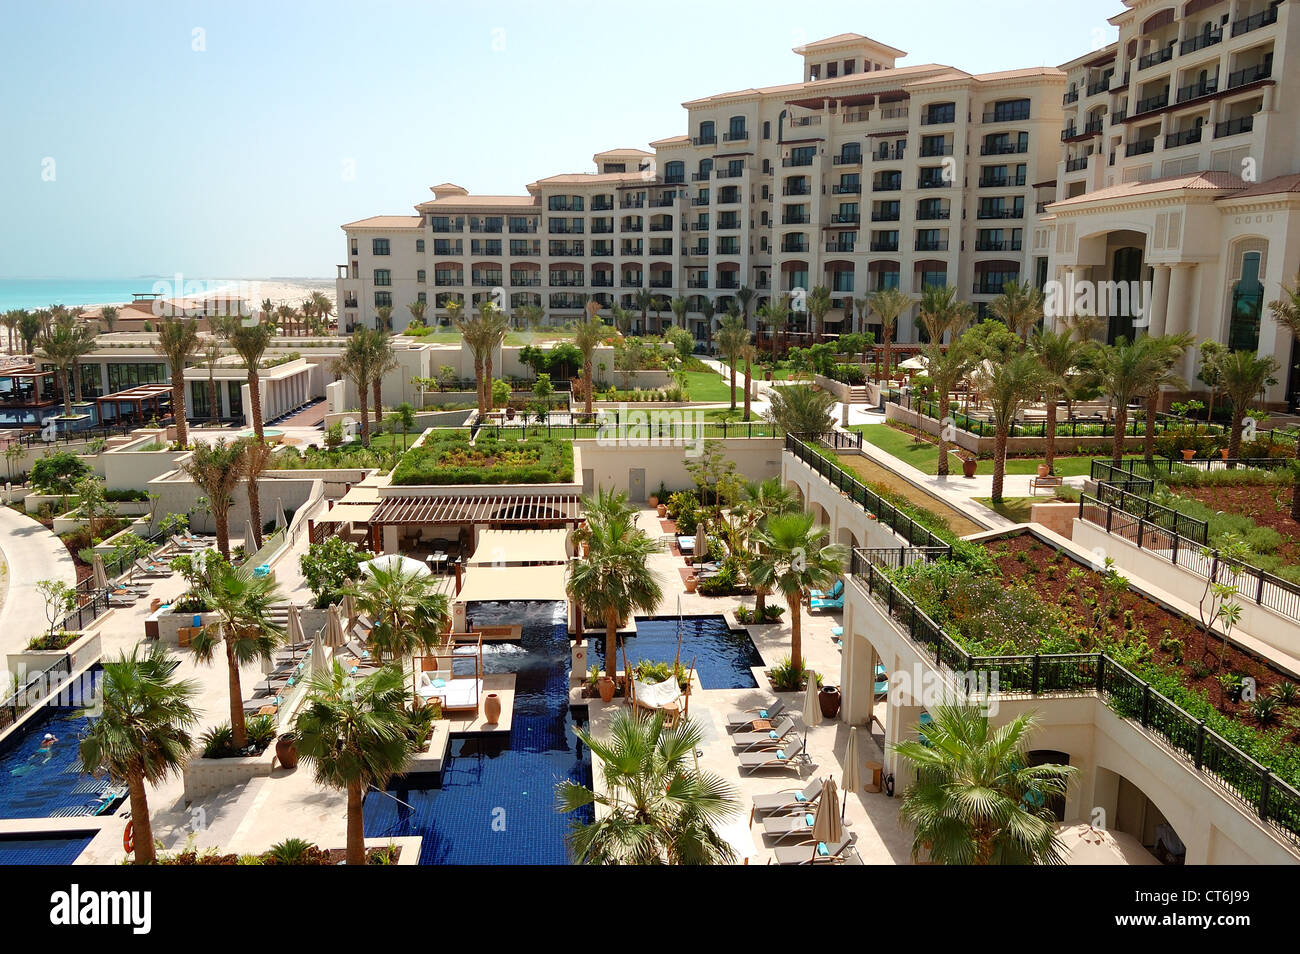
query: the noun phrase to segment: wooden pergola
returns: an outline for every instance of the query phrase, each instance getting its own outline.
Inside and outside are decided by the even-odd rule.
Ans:
[[[538,529],[574,527],[583,520],[580,497],[577,493],[539,493],[535,494],[491,494],[476,496],[453,494],[391,496],[382,498],[368,521],[375,552],[382,552],[382,528],[386,526],[413,527],[450,527],[481,526],[494,529]]]
[[[138,386],[122,391],[96,398],[99,422],[103,423],[111,418],[105,418],[104,410],[106,406],[112,406],[114,414],[111,420],[120,420],[124,418],[131,418],[142,421],[147,419],[146,412],[151,412],[151,416],[162,418],[170,411],[171,391],[170,385],[153,384]],[[127,413],[122,413],[122,405],[127,405],[131,410]]]

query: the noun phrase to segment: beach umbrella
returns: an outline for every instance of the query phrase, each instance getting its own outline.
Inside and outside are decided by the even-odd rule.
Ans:
[[[397,554],[386,554],[375,559],[361,564],[361,572],[373,575],[375,569],[379,568],[387,572],[400,571],[402,575],[431,576],[431,571],[427,565],[419,561]]]
[[[697,533],[695,539],[695,549],[694,556],[696,564],[702,564],[708,561],[708,539],[705,525],[703,519],[698,523]]]
[[[109,585],[104,565],[102,553],[94,552],[92,567],[93,569],[93,586],[97,589],[106,589]]]
[[[841,821],[847,806],[847,797],[849,793],[859,792],[862,788],[860,759],[858,751],[858,730],[857,726],[851,726],[847,744],[843,759],[843,771],[841,781],[841,787],[845,793],[844,806],[841,811]]]
[[[276,510],[275,527],[276,531],[284,530],[287,526],[287,518],[283,507],[281,498],[276,498]]]
[[[291,655],[297,654],[294,647],[304,641],[304,637],[299,610],[296,604],[290,603],[287,611],[286,636],[291,648]]]
[[[346,643],[346,637],[339,616],[337,605],[331,605],[328,612],[326,625],[324,629],[323,640],[325,645],[335,648],[343,647]]]
[[[251,557],[256,551],[256,537],[251,520],[246,520],[244,541],[245,557]]]
[[[341,617],[345,624],[345,632],[351,632],[356,623],[357,615],[354,599],[350,593],[345,593],[342,598],[340,609]]]
[[[820,725],[822,720],[818,694],[817,675],[809,671],[803,709],[803,718],[807,727],[814,727]]]
[[[923,355],[917,355],[902,362],[898,366],[899,369],[906,370],[923,371],[928,368],[928,358]]]
[[[260,662],[260,667],[262,674],[267,676],[267,693],[271,691],[271,676],[277,668],[274,654],[261,657]]]
[[[322,640],[322,631],[318,630],[313,639],[311,649],[310,675],[314,677],[319,676],[327,676],[330,670],[325,651],[324,644]]]
[[[817,807],[812,830],[812,841],[830,846],[839,842],[844,836],[843,826],[841,821],[840,802],[834,778],[827,778]]]

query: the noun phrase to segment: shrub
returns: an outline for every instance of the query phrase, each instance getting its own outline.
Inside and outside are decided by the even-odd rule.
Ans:
[[[571,443],[558,438],[530,437],[520,440],[481,433],[472,446],[464,432],[430,434],[424,444],[405,453],[394,470],[392,483],[398,485],[416,485],[532,483],[566,482],[573,480],[573,455]]]
[[[329,537],[323,542],[310,544],[306,553],[300,557],[300,567],[305,581],[314,594],[316,607],[323,608],[339,600],[342,590],[349,582],[358,578],[361,564],[366,556],[357,546],[339,537]]]
[[[268,864],[279,865],[308,865],[321,863],[320,859],[324,854],[316,845],[300,838],[289,838],[272,846],[265,855],[263,861]]]
[[[798,691],[804,689],[808,678],[816,678],[818,685],[822,682],[820,675],[811,671],[804,664],[797,668],[792,665],[790,657],[786,656],[768,672],[772,681],[774,690],[779,692]]]

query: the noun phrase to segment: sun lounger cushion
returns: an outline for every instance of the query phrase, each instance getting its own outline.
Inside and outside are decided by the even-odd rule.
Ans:
[[[677,701],[681,696],[680,686],[675,678],[670,678],[659,683],[649,684],[634,679],[633,682],[636,704],[642,707],[652,709],[660,709]]]

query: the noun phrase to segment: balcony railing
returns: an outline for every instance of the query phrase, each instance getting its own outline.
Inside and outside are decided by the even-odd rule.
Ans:
[[[825,248],[828,253],[854,253],[856,242],[841,240],[839,241],[831,241],[826,244]]]
[[[1186,55],[1219,43],[1223,38],[1223,32],[1220,27],[1207,33],[1203,33],[1195,37],[1182,41],[1179,50],[1180,55]]]
[[[922,144],[919,149],[919,157],[926,158],[941,157],[953,155],[953,144],[945,143],[940,145],[936,145],[932,144],[928,145]]]
[[[1231,28],[1231,36],[1236,37],[1272,24],[1277,21],[1277,6],[1274,5],[1265,10],[1251,16],[1233,22]]]
[[[906,119],[909,115],[909,108],[905,106],[897,107],[881,107],[880,114],[880,119],[885,120]]]
[[[1002,294],[1005,286],[1005,280],[985,281],[977,281],[973,283],[972,294],[989,295],[998,295]]]
[[[886,211],[874,211],[871,215],[871,222],[893,222],[900,221],[901,215],[900,210],[890,210]]]
[[[1271,77],[1271,63],[1262,63],[1235,71],[1229,74],[1226,88],[1230,90]]]
[[[1080,97],[1078,89],[1076,88],[1067,91],[1063,96],[1063,104],[1066,105],[1077,103]]]
[[[842,165],[861,165],[863,162],[863,157],[861,153],[849,153],[832,157],[832,164],[837,166]]]
[[[1130,157],[1152,153],[1155,148],[1155,138],[1147,138],[1149,139],[1140,140],[1133,142],[1127,144],[1125,150],[1126,157]]]
[[[1024,214],[1023,207],[1017,206],[1010,207],[993,206],[989,207],[982,207],[977,210],[977,219],[1022,219]]]
[[[710,172],[696,172],[691,174],[691,181],[694,182],[709,181],[711,174]]]
[[[509,227],[510,234],[535,234],[538,229],[538,224],[534,222],[520,224],[518,223],[512,223]]]
[[[1174,52],[1174,44],[1171,42],[1168,46],[1145,55],[1139,58],[1137,67],[1140,72],[1152,66],[1167,62],[1173,58]]]
[[[1066,173],[1071,173],[1083,170],[1087,168],[1090,156],[1082,156],[1067,160],[1065,167]]]
[[[861,194],[862,187],[860,183],[853,183],[851,184],[837,184],[832,186],[832,194],[838,195],[841,194]]]
[[[1180,131],[1167,135],[1165,141],[1165,148],[1170,149],[1201,142],[1202,140],[1202,129],[1200,126]]]
[[[737,131],[728,131],[723,134],[723,142],[733,142],[746,141],[750,138],[748,130],[739,130]]]
[[[813,165],[813,156],[790,156],[782,159],[782,166],[787,168],[796,167],[804,167]]]
[[[992,143],[986,143],[981,146],[980,154],[984,156],[991,155],[1005,155],[1025,153],[1028,151],[1028,144],[1022,144],[1018,142],[997,141]]]
[[[975,246],[976,251],[1006,252],[1011,251],[1020,251],[1022,248],[1022,241],[1018,239],[977,239]]]
[[[1218,88],[1217,77],[1182,87],[1177,90],[1176,101],[1181,103],[1216,93]]]
[[[873,240],[870,244],[870,250],[873,252],[897,252],[899,249],[899,242],[897,238],[886,240]]]
[[[1030,117],[1030,108],[1024,104],[1015,107],[990,110],[983,113],[982,123],[997,123],[1027,121]]]
[[[693,137],[692,141],[694,146],[713,145],[717,144],[717,137],[715,133],[714,135],[702,136]]]
[[[917,189],[926,189],[945,188],[952,184],[941,176],[936,177],[918,177]]]
[[[811,188],[807,185],[786,185],[782,191],[783,195],[792,196],[803,196],[811,194]]]
[[[898,191],[902,190],[901,178],[895,178],[873,182],[872,190],[877,192]]]
[[[955,122],[955,111],[951,110],[946,110],[933,113],[922,113],[920,124],[923,126],[947,124],[951,124]]]
[[[1169,93],[1167,89],[1163,92],[1138,101],[1135,107],[1134,116],[1139,115],[1166,107],[1169,103]]]
[[[992,176],[988,177],[983,177],[978,180],[978,186],[982,188],[1004,188],[1023,187],[1026,183],[1026,178],[1023,176]]]
[[[739,178],[743,176],[746,171],[744,167],[739,167],[734,169],[726,168],[720,168],[716,170],[715,177],[719,179]]]
[[[835,213],[831,215],[830,220],[832,224],[858,224],[861,220],[861,215],[857,212],[851,213]]]
[[[914,245],[914,250],[919,251],[932,252],[947,251],[949,247],[949,241],[946,239],[916,239]]]
[[[1254,116],[1248,115],[1215,124],[1215,138],[1217,139],[1252,131]]]
[[[784,214],[781,219],[781,224],[786,225],[804,225],[810,223],[810,217],[808,213]]]
[[[1109,91],[1112,76],[1108,76],[1094,83],[1090,84],[1086,87],[1086,96],[1090,97],[1105,92]]]
[[[916,215],[916,219],[920,221],[949,220],[951,213],[949,209],[936,209],[918,208]]]
[[[809,248],[807,241],[798,243],[783,242],[781,246],[781,252],[787,252],[806,253]]]
[[[880,149],[873,151],[871,155],[873,161],[901,161],[904,157],[906,152],[905,147],[895,146]]]

